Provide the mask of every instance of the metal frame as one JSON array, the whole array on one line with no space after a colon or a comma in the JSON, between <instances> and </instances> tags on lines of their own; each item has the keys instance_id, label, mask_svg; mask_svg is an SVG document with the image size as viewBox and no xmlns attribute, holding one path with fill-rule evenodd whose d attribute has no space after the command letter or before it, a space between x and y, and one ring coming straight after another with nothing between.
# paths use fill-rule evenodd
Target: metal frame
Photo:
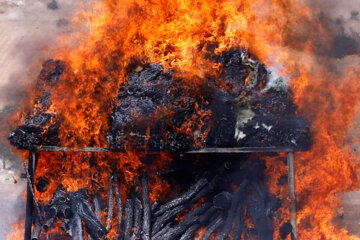
<instances>
[{"instance_id":1,"label":"metal frame","mask_svg":"<svg viewBox=\"0 0 360 240\"><path fill-rule=\"evenodd\" d=\"M256 152L260 153L275 152L283 152L287 153L288 178L290 205L290 222L292 226L291 240L297 240L296 215L295 181L294 154L295 150L293 148L285 147L237 147L235 148L206 148L198 150L194 150L186 152L190 154L205 153L249 153ZM30 195L30 184L34 184L34 178L38 157L37 152L43 151L52 152L118 152L124 152L123 150L97 147L72 147L50 146L31 146L29 149L29 156L28 165L31 182L28 182L27 191L26 211L25 226L25 240L31 240L31 229L33 221L33 212L34 200L31 193ZM147 153L157 153L155 152L144 152Z\"/></svg>"}]
</instances>

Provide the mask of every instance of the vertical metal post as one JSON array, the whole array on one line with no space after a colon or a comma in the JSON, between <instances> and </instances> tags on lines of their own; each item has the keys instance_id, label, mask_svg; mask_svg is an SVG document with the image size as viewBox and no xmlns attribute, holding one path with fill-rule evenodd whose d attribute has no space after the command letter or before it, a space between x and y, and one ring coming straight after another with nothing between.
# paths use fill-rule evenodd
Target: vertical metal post
<instances>
[{"instance_id":1,"label":"vertical metal post","mask_svg":"<svg viewBox=\"0 0 360 240\"><path fill-rule=\"evenodd\" d=\"M296 219L296 208L295 189L295 178L294 159L294 152L288 152L287 154L288 174L289 193L290 203L290 222L292 226L292 230L291 239L293 240L297 240L297 236Z\"/></svg>"},{"instance_id":2,"label":"vertical metal post","mask_svg":"<svg viewBox=\"0 0 360 240\"><path fill-rule=\"evenodd\" d=\"M25 235L24 239L27 240L31 240L31 231L33 219L33 199L30 188L30 184L28 181L27 190L27 194L26 209L25 228ZM36 158L36 153L33 151L29 151L28 170L29 170L30 178L33 185L34 182L34 176L37 159Z\"/></svg>"}]
</instances>

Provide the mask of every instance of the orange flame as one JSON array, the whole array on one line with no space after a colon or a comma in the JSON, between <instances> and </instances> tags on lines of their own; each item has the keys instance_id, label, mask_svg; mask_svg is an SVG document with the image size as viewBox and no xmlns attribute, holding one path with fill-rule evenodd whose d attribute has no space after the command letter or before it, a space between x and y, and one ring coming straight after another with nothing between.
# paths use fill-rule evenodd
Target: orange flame
<instances>
[{"instance_id":1,"label":"orange flame","mask_svg":"<svg viewBox=\"0 0 360 240\"><path fill-rule=\"evenodd\" d=\"M209 76L217 77L219 73L219 66L211 57L231 48L246 48L266 64L274 66L278 73L285 76L293 89L299 113L311 120L313 136L313 146L310 152L296 154L296 190L298 202L298 215L299 239L359 239L354 236L348 235L346 229L340 229L331 222L335 216L335 209L339 206L338 193L359 188L358 163L350 150L348 142L348 132L354 123L356 106L359 101L359 68L345 69L346 76L329 71L327 59L323 59L312 51L317 35L322 35L325 39L329 37L320 23L314 21L316 10L311 10L299 0L245 0L239 1L219 0L215 1L201 0L164 1L160 0L133 0L125 1L105 0L94 5L91 12L82 11L75 17L74 22L85 22L87 28L76 37L63 36L59 42L59 50L55 53L56 58L62 59L68 63L67 70L59 83L52 91L52 104L49 111L56 113L61 120L60 132L61 146L105 146L108 126L108 115L115 103L118 88L124 81L128 71L149 63L161 63L166 69L175 69L178 76L192 84L195 88ZM111 161L123 173L125 182L132 182L142 165L140 155L130 151L126 154L114 156L105 155L96 157L96 162L103 175L99 178L89 165L90 155L86 154L42 154L39 159L38 176L50 176L60 181L70 191L89 185L91 181L96 181L105 187ZM284 198L286 193L286 186L276 187L275 181L286 172L286 164L276 165L278 161L270 158L267 172L272 192ZM152 193L155 200L159 195L159 189L163 187L158 179L153 181L158 188ZM201 113L197 123L201 126L203 118L207 117L209 113ZM48 201L50 197L37 193L40 201ZM68 45L75 40L80 42L74 47ZM55 186L50 185L51 191L55 191ZM285 219L287 214L284 209L282 213ZM10 237L7 239L20 239L20 237ZM64 160L69 164L61 164Z\"/></svg>"}]
</instances>

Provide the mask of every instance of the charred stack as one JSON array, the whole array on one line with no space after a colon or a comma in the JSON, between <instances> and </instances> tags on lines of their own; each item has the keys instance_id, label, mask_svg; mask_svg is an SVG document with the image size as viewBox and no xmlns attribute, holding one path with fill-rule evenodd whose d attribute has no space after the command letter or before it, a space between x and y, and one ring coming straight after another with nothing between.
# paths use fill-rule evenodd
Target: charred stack
<instances>
[{"instance_id":1,"label":"charred stack","mask_svg":"<svg viewBox=\"0 0 360 240\"><path fill-rule=\"evenodd\" d=\"M48 205L42 207L46 221L42 223L36 221L32 239L39 239L41 231L46 232L56 225L55 221L62 222L61 229L72 239L85 239L85 231L88 235L88 239L98 240L103 238L113 227L118 239L129 240L139 239L146 240L153 240L194 239L196 236L204 240L214 236L218 239L229 239L229 235L238 240L241 235L250 232L261 240L273 239L273 219L276 211L281 205L281 201L272 195L265 184L263 175L264 163L260 161L254 161L243 166L241 170L235 172L237 177L235 182L228 177L235 173L227 164L216 170L217 174L212 177L201 177L192 184L185 190L167 201L150 203L148 181L145 172L139 179L140 186L133 189L125 201L121 201L117 176L113 174L110 178L109 200L115 198L115 202L118 211L113 218L111 211L115 207L110 204L104 207L108 199L101 199L99 205L99 195L93 195L92 200L85 189L80 189L75 192L67 192L60 187L56 191ZM102 218L98 213L106 209L108 218ZM249 229L245 222L247 217L253 224L253 228ZM205 229L202 235L198 235L200 229ZM236 183L236 188L231 186Z\"/></svg>"},{"instance_id":2,"label":"charred stack","mask_svg":"<svg viewBox=\"0 0 360 240\"><path fill-rule=\"evenodd\" d=\"M306 120L296 114L296 107L294 103L291 90L283 78L277 76L275 71L266 67L247 51L233 50L216 57L221 67L217 77L208 76L204 84L194 86L182 79L173 71L166 70L159 64L152 64L130 71L125 82L119 89L117 103L109 117L110 125L107 135L108 145L114 149L124 149L125 143L136 149L144 148L148 151L159 151L182 152L188 150L209 147L262 147L277 146L290 147L296 150L305 150L309 148L310 142L309 126ZM43 68L38 78L38 96L34 104L35 108L30 112L21 125L10 133L9 139L12 144L23 149L27 149L34 145L59 146L58 129L61 123L60 118L49 111L52 87L60 81L67 65L60 61L48 60L43 64Z\"/></svg>"}]
</instances>

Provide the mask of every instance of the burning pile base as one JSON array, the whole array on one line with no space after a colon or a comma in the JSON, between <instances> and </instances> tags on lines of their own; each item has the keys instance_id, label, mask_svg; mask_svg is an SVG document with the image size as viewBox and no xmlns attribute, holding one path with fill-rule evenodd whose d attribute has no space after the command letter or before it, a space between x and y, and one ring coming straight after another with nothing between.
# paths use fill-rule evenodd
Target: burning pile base
<instances>
[{"instance_id":1,"label":"burning pile base","mask_svg":"<svg viewBox=\"0 0 360 240\"><path fill-rule=\"evenodd\" d=\"M116 239L131 240L137 239L152 240L194 239L196 237L203 240L213 237L218 240L227 239L231 236L235 239L240 239L242 235L255 236L260 240L274 239L273 219L276 211L281 205L281 201L270 194L268 189L264 182L263 168L265 167L261 161L252 161L247 164L243 164L240 171L235 171L231 164L240 164L227 162L221 167L216 170L217 174L212 177L202 177L195 181L187 190L164 202L154 202L150 204L149 190L147 176L143 174L136 185L131 188L131 192L126 200L122 202L117 174L113 173L109 180L109 192L106 199L101 198L98 194L89 195L86 189L80 189L75 192L67 192L59 186L48 205L41 206L42 212L37 216L32 238L33 240L40 239L43 234L58 226L72 239L85 239L85 234L90 239L97 240L102 239L110 230L117 236ZM67 239L57 231L56 236L50 234L51 239ZM291 232L291 228L283 231L284 238ZM101 213L104 211L108 212L105 219ZM246 221L252 222L251 227ZM229 176L237 176L233 179Z\"/></svg>"}]
</instances>

